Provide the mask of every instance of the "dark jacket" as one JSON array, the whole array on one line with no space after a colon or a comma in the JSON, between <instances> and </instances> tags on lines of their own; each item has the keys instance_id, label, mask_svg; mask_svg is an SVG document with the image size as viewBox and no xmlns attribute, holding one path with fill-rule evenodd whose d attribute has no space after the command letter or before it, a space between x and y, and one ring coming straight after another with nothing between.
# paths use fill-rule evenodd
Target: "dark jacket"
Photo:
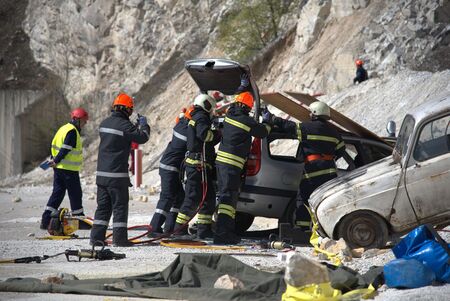
<instances>
[{"instance_id":1,"label":"dark jacket","mask_svg":"<svg viewBox=\"0 0 450 301\"><path fill-rule=\"evenodd\" d=\"M100 137L100 142L98 156L96 184L106 186L129 186L130 182L128 174L128 158L130 153L132 141L141 144L148 142L150 131L149 125L139 127L133 124L125 113L118 111L113 111L109 117L102 121L99 127Z\"/></svg>"},{"instance_id":2,"label":"dark jacket","mask_svg":"<svg viewBox=\"0 0 450 301\"><path fill-rule=\"evenodd\" d=\"M368 75L366 70L361 66L358 66L356 72L356 76L353 81L353 83L357 83L356 82L360 83L364 81L368 80Z\"/></svg>"},{"instance_id":3,"label":"dark jacket","mask_svg":"<svg viewBox=\"0 0 450 301\"><path fill-rule=\"evenodd\" d=\"M174 167L171 169L168 170L180 169L179 168L185 156L187 149L187 131L189 119L185 118L180 118L179 122L174 126L173 131L172 140L168 144L164 152L160 161L160 167L166 170L165 166Z\"/></svg>"},{"instance_id":4,"label":"dark jacket","mask_svg":"<svg viewBox=\"0 0 450 301\"><path fill-rule=\"evenodd\" d=\"M310 155L318 155L331 156L338 158L342 156L345 150L345 144L339 132L326 121L320 118L310 121L298 124L294 122L275 117L274 122L275 126L279 127L282 131L287 132L298 137L301 147L300 152L296 154L299 160L303 161ZM335 161L333 160L316 160L309 162L305 162L305 169L307 173L329 169L336 168Z\"/></svg>"},{"instance_id":5,"label":"dark jacket","mask_svg":"<svg viewBox=\"0 0 450 301\"><path fill-rule=\"evenodd\" d=\"M188 123L187 136L187 150L189 153L188 157L194 159L194 157L203 152L203 145L205 142L205 157L207 162L211 164L214 163L215 157L215 151L214 147L220 140L220 132L211 130L211 119L209 113L205 111L199 107L195 107L191 114L192 118ZM195 159L200 159L196 157Z\"/></svg>"},{"instance_id":6,"label":"dark jacket","mask_svg":"<svg viewBox=\"0 0 450 301\"><path fill-rule=\"evenodd\" d=\"M242 169L250 150L251 146L252 137L265 138L270 132L270 126L266 124L260 124L253 118L249 116L249 111L235 104L232 104L229 109L223 122L222 137L216 161L216 164L222 164L234 166Z\"/></svg>"}]
</instances>

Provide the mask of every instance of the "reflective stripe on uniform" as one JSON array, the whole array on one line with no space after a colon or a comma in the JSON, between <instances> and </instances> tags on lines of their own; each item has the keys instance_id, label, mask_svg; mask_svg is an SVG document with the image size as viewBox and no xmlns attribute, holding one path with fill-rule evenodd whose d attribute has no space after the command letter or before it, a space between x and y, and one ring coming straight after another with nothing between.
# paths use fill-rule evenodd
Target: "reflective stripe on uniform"
<instances>
[{"instance_id":1,"label":"reflective stripe on uniform","mask_svg":"<svg viewBox=\"0 0 450 301\"><path fill-rule=\"evenodd\" d=\"M236 155L227 152L221 151L219 150L217 153L218 156L220 156L228 158L239 162L243 164L245 163L245 158L240 157Z\"/></svg>"},{"instance_id":2,"label":"reflective stripe on uniform","mask_svg":"<svg viewBox=\"0 0 450 301\"><path fill-rule=\"evenodd\" d=\"M270 134L272 127L270 125L266 124L264 124L268 133Z\"/></svg>"},{"instance_id":3,"label":"reflective stripe on uniform","mask_svg":"<svg viewBox=\"0 0 450 301\"><path fill-rule=\"evenodd\" d=\"M211 224L212 222L212 215L200 214L198 214L197 218L197 222L195 223L200 224Z\"/></svg>"},{"instance_id":4,"label":"reflective stripe on uniform","mask_svg":"<svg viewBox=\"0 0 450 301\"><path fill-rule=\"evenodd\" d=\"M148 139L150 136L150 134L145 130L143 130L143 132L147 137Z\"/></svg>"},{"instance_id":5,"label":"reflective stripe on uniform","mask_svg":"<svg viewBox=\"0 0 450 301\"><path fill-rule=\"evenodd\" d=\"M174 130L173 131L173 136L181 140L186 141L187 141L187 137L179 133Z\"/></svg>"},{"instance_id":6,"label":"reflective stripe on uniform","mask_svg":"<svg viewBox=\"0 0 450 301\"><path fill-rule=\"evenodd\" d=\"M183 224L189 221L190 219L190 217L180 212L179 212L176 219L176 223L181 224Z\"/></svg>"},{"instance_id":7,"label":"reflective stripe on uniform","mask_svg":"<svg viewBox=\"0 0 450 301\"><path fill-rule=\"evenodd\" d=\"M99 127L99 132L107 133L117 135L122 136L124 135L123 131L122 131L115 129L111 128L107 128L101 127L100 129Z\"/></svg>"},{"instance_id":8,"label":"reflective stripe on uniform","mask_svg":"<svg viewBox=\"0 0 450 301\"><path fill-rule=\"evenodd\" d=\"M62 144L61 148L65 148L66 149L71 150L74 148L72 146L64 144Z\"/></svg>"},{"instance_id":9,"label":"reflective stripe on uniform","mask_svg":"<svg viewBox=\"0 0 450 301\"><path fill-rule=\"evenodd\" d=\"M127 223L125 222L115 222L117 223L113 223L112 226L114 228L125 228L127 227Z\"/></svg>"},{"instance_id":10,"label":"reflective stripe on uniform","mask_svg":"<svg viewBox=\"0 0 450 301\"><path fill-rule=\"evenodd\" d=\"M187 158L185 162L189 164L196 165L202 164L201 163L201 161L200 160L190 159L192 158Z\"/></svg>"},{"instance_id":11,"label":"reflective stripe on uniform","mask_svg":"<svg viewBox=\"0 0 450 301\"><path fill-rule=\"evenodd\" d=\"M98 171L96 172L97 176L107 177L114 178L120 178L129 177L129 174L127 173L118 173L108 172Z\"/></svg>"},{"instance_id":12,"label":"reflective stripe on uniform","mask_svg":"<svg viewBox=\"0 0 450 301\"><path fill-rule=\"evenodd\" d=\"M83 208L82 208L75 210L71 211L72 214L79 214L84 212Z\"/></svg>"},{"instance_id":13,"label":"reflective stripe on uniform","mask_svg":"<svg viewBox=\"0 0 450 301\"><path fill-rule=\"evenodd\" d=\"M161 163L159 163L159 168L166 170L177 172L179 172L179 169L175 167Z\"/></svg>"},{"instance_id":14,"label":"reflective stripe on uniform","mask_svg":"<svg viewBox=\"0 0 450 301\"><path fill-rule=\"evenodd\" d=\"M189 125L195 127L196 123L194 120L190 120L188 124Z\"/></svg>"},{"instance_id":15,"label":"reflective stripe on uniform","mask_svg":"<svg viewBox=\"0 0 450 301\"><path fill-rule=\"evenodd\" d=\"M177 213L179 212L179 208L175 208L173 206L170 210L170 212Z\"/></svg>"},{"instance_id":16,"label":"reflective stripe on uniform","mask_svg":"<svg viewBox=\"0 0 450 301\"><path fill-rule=\"evenodd\" d=\"M302 176L307 179L323 175L328 174L332 174L337 172L335 168L331 168L329 169L319 170L319 171L308 173L306 173Z\"/></svg>"},{"instance_id":17,"label":"reflective stripe on uniform","mask_svg":"<svg viewBox=\"0 0 450 301\"><path fill-rule=\"evenodd\" d=\"M241 163L234 160L223 157L217 154L216 161L223 163L229 164L237 167L241 169L244 167L244 164Z\"/></svg>"},{"instance_id":18,"label":"reflective stripe on uniform","mask_svg":"<svg viewBox=\"0 0 450 301\"><path fill-rule=\"evenodd\" d=\"M81 166L82 164L82 162L77 162L65 159L62 160L58 163L68 164L66 165Z\"/></svg>"},{"instance_id":19,"label":"reflective stripe on uniform","mask_svg":"<svg viewBox=\"0 0 450 301\"><path fill-rule=\"evenodd\" d=\"M251 128L248 126L242 123L232 119L228 117L225 117L224 122L228 123L232 125L242 129L248 132L250 132Z\"/></svg>"},{"instance_id":20,"label":"reflective stripe on uniform","mask_svg":"<svg viewBox=\"0 0 450 301\"><path fill-rule=\"evenodd\" d=\"M157 209L159 208L155 209L155 213L157 213L163 215L167 217L168 213L165 211L161 209Z\"/></svg>"},{"instance_id":21,"label":"reflective stripe on uniform","mask_svg":"<svg viewBox=\"0 0 450 301\"><path fill-rule=\"evenodd\" d=\"M332 142L338 145L339 141L337 138L329 136L319 135L307 135L307 140L312 140L321 141Z\"/></svg>"},{"instance_id":22,"label":"reflective stripe on uniform","mask_svg":"<svg viewBox=\"0 0 450 301\"><path fill-rule=\"evenodd\" d=\"M77 155L83 154L82 153L82 151L77 151L72 149L74 148L70 146L71 147L70 150L70 154ZM64 148L68 149L70 148L62 147L60 148L55 145L52 145L52 148L57 151L58 151L62 148Z\"/></svg>"},{"instance_id":23,"label":"reflective stripe on uniform","mask_svg":"<svg viewBox=\"0 0 450 301\"><path fill-rule=\"evenodd\" d=\"M108 226L109 222L104 220L94 220L93 224L96 225Z\"/></svg>"},{"instance_id":24,"label":"reflective stripe on uniform","mask_svg":"<svg viewBox=\"0 0 450 301\"><path fill-rule=\"evenodd\" d=\"M297 130L297 137L300 142L302 141L302 137L301 124L299 123L298 122L296 126Z\"/></svg>"},{"instance_id":25,"label":"reflective stripe on uniform","mask_svg":"<svg viewBox=\"0 0 450 301\"><path fill-rule=\"evenodd\" d=\"M233 206L225 204L219 204L218 209L218 213L220 214L224 214L229 216L234 219L235 218L236 210Z\"/></svg>"},{"instance_id":26,"label":"reflective stripe on uniform","mask_svg":"<svg viewBox=\"0 0 450 301\"><path fill-rule=\"evenodd\" d=\"M58 211L58 210L52 207L48 206L46 206L45 209L47 211L51 211L53 213L57 213Z\"/></svg>"},{"instance_id":27,"label":"reflective stripe on uniform","mask_svg":"<svg viewBox=\"0 0 450 301\"><path fill-rule=\"evenodd\" d=\"M297 226L301 226L299 227L305 226L309 227L311 224L311 222L309 221L296 221L295 224Z\"/></svg>"},{"instance_id":28,"label":"reflective stripe on uniform","mask_svg":"<svg viewBox=\"0 0 450 301\"><path fill-rule=\"evenodd\" d=\"M336 146L336 150L340 149L341 148L346 144L344 143L346 142L342 141Z\"/></svg>"},{"instance_id":29,"label":"reflective stripe on uniform","mask_svg":"<svg viewBox=\"0 0 450 301\"><path fill-rule=\"evenodd\" d=\"M210 130L208 130L205 140L205 142L209 142L213 140L214 136L213 132Z\"/></svg>"}]
</instances>

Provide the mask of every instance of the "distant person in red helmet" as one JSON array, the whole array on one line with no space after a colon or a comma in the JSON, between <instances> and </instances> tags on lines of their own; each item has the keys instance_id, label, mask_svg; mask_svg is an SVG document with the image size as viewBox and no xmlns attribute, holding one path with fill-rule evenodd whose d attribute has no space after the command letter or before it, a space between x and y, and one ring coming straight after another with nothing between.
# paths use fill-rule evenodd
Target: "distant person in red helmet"
<instances>
[{"instance_id":1,"label":"distant person in red helmet","mask_svg":"<svg viewBox=\"0 0 450 301\"><path fill-rule=\"evenodd\" d=\"M368 80L368 75L366 70L363 66L363 61L359 59L358 58L355 62L357 68L356 72L356 76L353 80L353 83L360 83L364 81Z\"/></svg>"},{"instance_id":2,"label":"distant person in red helmet","mask_svg":"<svg viewBox=\"0 0 450 301\"><path fill-rule=\"evenodd\" d=\"M80 135L81 130L87 122L88 118L88 113L82 108L76 108L71 113L71 121L59 128L52 141L51 148L51 159L47 164L54 169L53 191L49 199L46 207L42 216L40 228L44 230L48 228L50 221L52 215L58 214L58 208L61 204L67 190L69 197L72 213L72 215L84 215L82 204L82 193L79 174L83 162L82 149L82 141Z\"/></svg>"}]
</instances>

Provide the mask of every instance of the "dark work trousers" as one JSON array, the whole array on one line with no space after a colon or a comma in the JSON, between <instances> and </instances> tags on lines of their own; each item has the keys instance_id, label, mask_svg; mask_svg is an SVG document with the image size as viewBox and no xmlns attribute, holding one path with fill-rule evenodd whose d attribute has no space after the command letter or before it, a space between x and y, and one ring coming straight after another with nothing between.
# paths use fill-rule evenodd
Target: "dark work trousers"
<instances>
[{"instance_id":1,"label":"dark work trousers","mask_svg":"<svg viewBox=\"0 0 450 301\"><path fill-rule=\"evenodd\" d=\"M337 176L336 174L327 174L325 175L318 176L307 179L302 179L299 188L297 195L296 225L301 227L302 229L306 230L310 229L311 216L310 215L307 208L305 206L309 206L309 199L311 194L321 185Z\"/></svg>"},{"instance_id":2,"label":"dark work trousers","mask_svg":"<svg viewBox=\"0 0 450 301\"><path fill-rule=\"evenodd\" d=\"M66 190L67 190L70 202L71 210L74 215L84 215L82 204L82 192L79 175L79 172L75 171L71 171L62 169L54 168L53 191L49 199L45 210L42 216L41 224L41 228L47 228L51 218L51 213L57 213L58 209L62 202L65 196Z\"/></svg>"},{"instance_id":3,"label":"dark work trousers","mask_svg":"<svg viewBox=\"0 0 450 301\"><path fill-rule=\"evenodd\" d=\"M180 178L179 172L159 168L159 174L161 178L161 187L160 198L157 204L155 212L150 223L153 232L162 233L162 226L164 223L164 232L171 232L175 225L176 216L183 201L185 196L184 190Z\"/></svg>"},{"instance_id":4,"label":"dark work trousers","mask_svg":"<svg viewBox=\"0 0 450 301\"><path fill-rule=\"evenodd\" d=\"M98 241L104 241L110 218L113 214L113 244L119 244L128 240L127 229L129 195L128 186L113 186L115 187L107 186L97 185L97 209L95 213L94 222L90 236L91 243Z\"/></svg>"},{"instance_id":5,"label":"dark work trousers","mask_svg":"<svg viewBox=\"0 0 450 301\"><path fill-rule=\"evenodd\" d=\"M201 169L190 165L186 165L186 173L185 196L183 203L180 209L179 216L187 216L192 218L203 197L202 174ZM207 193L202 207L199 211L199 214L208 215L212 215L215 210L215 202L214 173L211 168L206 168L207 172ZM202 231L203 225L199 225L198 231ZM182 223L177 223L178 228ZM211 225L206 226L210 229ZM186 232L185 230L180 233Z\"/></svg>"},{"instance_id":6,"label":"dark work trousers","mask_svg":"<svg viewBox=\"0 0 450 301\"><path fill-rule=\"evenodd\" d=\"M216 226L216 233L235 232L235 210L237 205L239 195L239 191L241 184L241 178L242 170L238 168L231 166L219 164L217 166L218 187L219 193L219 211L218 220ZM224 210L226 214L220 212L222 211L221 206L222 204L231 206L234 210L234 212L230 212L229 210Z\"/></svg>"}]
</instances>

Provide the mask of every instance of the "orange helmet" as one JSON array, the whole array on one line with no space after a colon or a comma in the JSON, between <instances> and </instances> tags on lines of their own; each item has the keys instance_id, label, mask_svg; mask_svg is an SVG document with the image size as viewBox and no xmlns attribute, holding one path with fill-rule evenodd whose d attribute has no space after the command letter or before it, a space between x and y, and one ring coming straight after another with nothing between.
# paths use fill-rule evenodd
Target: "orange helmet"
<instances>
[{"instance_id":1,"label":"orange helmet","mask_svg":"<svg viewBox=\"0 0 450 301\"><path fill-rule=\"evenodd\" d=\"M251 93L249 92L242 92L235 97L235 101L238 102L242 103L249 107L251 110L253 107L254 103L254 99Z\"/></svg>"},{"instance_id":2,"label":"orange helmet","mask_svg":"<svg viewBox=\"0 0 450 301\"><path fill-rule=\"evenodd\" d=\"M355 62L356 65L358 66L362 66L363 65L363 61L359 59L358 58Z\"/></svg>"},{"instance_id":3,"label":"orange helmet","mask_svg":"<svg viewBox=\"0 0 450 301\"><path fill-rule=\"evenodd\" d=\"M133 109L134 105L133 98L128 95L124 93L119 93L119 94L115 99L113 103L113 107L119 105L123 106L130 109Z\"/></svg>"},{"instance_id":4,"label":"orange helmet","mask_svg":"<svg viewBox=\"0 0 450 301\"><path fill-rule=\"evenodd\" d=\"M88 119L88 114L82 107L74 109L71 113L71 118L74 119L79 119L87 121Z\"/></svg>"}]
</instances>

